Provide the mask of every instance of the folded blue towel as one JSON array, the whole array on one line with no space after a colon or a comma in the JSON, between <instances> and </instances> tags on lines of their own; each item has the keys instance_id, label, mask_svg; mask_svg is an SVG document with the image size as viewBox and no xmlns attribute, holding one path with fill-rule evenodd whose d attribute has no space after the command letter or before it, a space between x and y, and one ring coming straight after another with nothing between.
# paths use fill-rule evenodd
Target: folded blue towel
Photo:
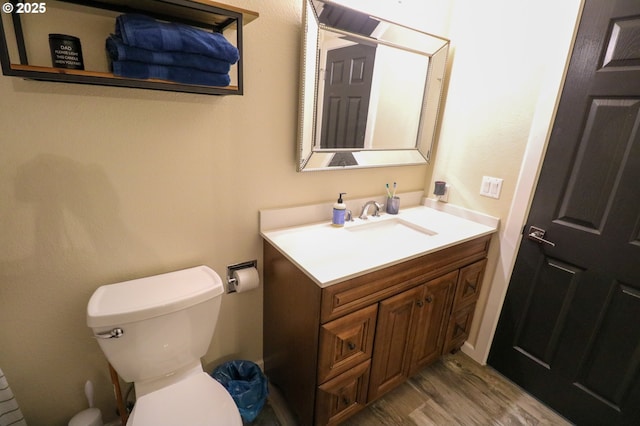
<instances>
[{"instance_id":1,"label":"folded blue towel","mask_svg":"<svg viewBox=\"0 0 640 426\"><path fill-rule=\"evenodd\" d=\"M132 61L113 61L112 64L114 75L128 78L149 79L156 79L167 80L180 83L207 86L213 86L224 87L230 85L230 78L228 74L207 72L194 69L176 66L149 64Z\"/></svg>"},{"instance_id":2,"label":"folded blue towel","mask_svg":"<svg viewBox=\"0 0 640 426\"><path fill-rule=\"evenodd\" d=\"M126 14L116 17L116 35L120 37L126 45L157 51L182 52L199 54L226 61L232 64L238 61L239 57L238 49L234 46L220 33L212 33L179 23L164 23L143 15L135 14Z\"/></svg>"},{"instance_id":3,"label":"folded blue towel","mask_svg":"<svg viewBox=\"0 0 640 426\"><path fill-rule=\"evenodd\" d=\"M230 63L222 60L213 58L198 54L177 52L162 52L149 50L125 45L122 40L115 36L110 36L106 42L106 47L110 57L114 61L132 61L141 62L149 64L166 65L178 66L218 73L228 73L230 69Z\"/></svg>"}]
</instances>

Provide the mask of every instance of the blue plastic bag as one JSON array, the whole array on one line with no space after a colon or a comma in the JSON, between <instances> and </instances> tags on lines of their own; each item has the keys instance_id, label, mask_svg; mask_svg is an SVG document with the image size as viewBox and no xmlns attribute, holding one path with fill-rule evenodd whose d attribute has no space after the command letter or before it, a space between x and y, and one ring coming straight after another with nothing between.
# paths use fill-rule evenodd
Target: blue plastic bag
<instances>
[{"instance_id":1,"label":"blue plastic bag","mask_svg":"<svg viewBox=\"0 0 640 426\"><path fill-rule=\"evenodd\" d=\"M214 369L211 375L214 379L221 383L230 394L238 407L242 418L248 422L252 422L258 415L264 406L268 393L268 381L265 375L263 374L258 365L250 361L242 360L235 360L223 364Z\"/></svg>"}]
</instances>

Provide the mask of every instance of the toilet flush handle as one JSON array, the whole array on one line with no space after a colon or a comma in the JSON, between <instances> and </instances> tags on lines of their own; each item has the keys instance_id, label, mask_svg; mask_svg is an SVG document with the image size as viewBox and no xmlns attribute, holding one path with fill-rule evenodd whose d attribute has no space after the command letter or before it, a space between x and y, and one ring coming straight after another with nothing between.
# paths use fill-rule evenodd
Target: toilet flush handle
<instances>
[{"instance_id":1,"label":"toilet flush handle","mask_svg":"<svg viewBox=\"0 0 640 426\"><path fill-rule=\"evenodd\" d=\"M121 328L115 328L111 330L106 332L94 334L94 338L104 339L119 338L123 336L125 331Z\"/></svg>"}]
</instances>

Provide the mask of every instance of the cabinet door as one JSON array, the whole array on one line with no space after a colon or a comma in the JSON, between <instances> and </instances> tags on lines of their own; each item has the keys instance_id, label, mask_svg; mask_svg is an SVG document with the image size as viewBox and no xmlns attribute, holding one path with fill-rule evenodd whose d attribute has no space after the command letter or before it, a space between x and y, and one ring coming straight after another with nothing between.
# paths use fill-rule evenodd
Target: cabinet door
<instances>
[{"instance_id":1,"label":"cabinet door","mask_svg":"<svg viewBox=\"0 0 640 426\"><path fill-rule=\"evenodd\" d=\"M378 317L374 347L368 400L372 401L404 381L408 376L412 351L411 340L412 321L415 310L419 308L419 304L423 299L424 286L419 286L384 300L379 304Z\"/></svg>"},{"instance_id":2,"label":"cabinet door","mask_svg":"<svg viewBox=\"0 0 640 426\"><path fill-rule=\"evenodd\" d=\"M415 374L418 370L439 358L441 354L447 327L446 321L449 317L451 302L459 271L454 271L425 284L421 300L417 302L418 307L416 319L413 323L415 328L413 354L409 375Z\"/></svg>"}]
</instances>

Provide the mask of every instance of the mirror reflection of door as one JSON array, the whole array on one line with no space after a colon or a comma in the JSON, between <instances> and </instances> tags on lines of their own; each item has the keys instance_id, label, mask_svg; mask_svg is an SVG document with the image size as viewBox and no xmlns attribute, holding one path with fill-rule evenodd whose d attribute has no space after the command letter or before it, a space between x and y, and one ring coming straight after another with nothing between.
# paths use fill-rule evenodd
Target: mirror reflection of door
<instances>
[{"instance_id":1,"label":"mirror reflection of door","mask_svg":"<svg viewBox=\"0 0 640 426\"><path fill-rule=\"evenodd\" d=\"M350 46L331 50L327 52L327 60L325 76L325 88L322 119L321 149L347 148L364 148L364 142L376 49L376 47L362 44L357 44Z\"/></svg>"}]
</instances>

